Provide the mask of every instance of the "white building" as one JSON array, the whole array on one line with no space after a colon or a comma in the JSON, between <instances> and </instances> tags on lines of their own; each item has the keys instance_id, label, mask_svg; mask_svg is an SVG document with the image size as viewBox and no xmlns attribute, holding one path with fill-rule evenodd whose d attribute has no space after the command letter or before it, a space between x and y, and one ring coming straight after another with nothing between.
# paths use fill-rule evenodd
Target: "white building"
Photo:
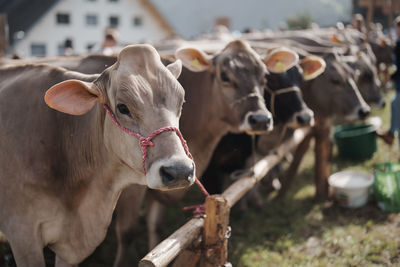
<instances>
[{"instance_id":1,"label":"white building","mask_svg":"<svg viewBox=\"0 0 400 267\"><path fill-rule=\"evenodd\" d=\"M136 42L142 42L148 40L159 40L167 37L173 34L173 31L150 2L145 0L60 0L53 3L50 8L37 19L30 27L24 31L18 31L14 33L14 42L12 48L13 51L24 56L55 56L64 54L65 42L67 39L71 40L74 53L78 54L82 54L88 51L88 47L92 47L99 48L104 38L104 30L108 27L114 27L119 31L120 43L125 44Z\"/></svg>"},{"instance_id":2,"label":"white building","mask_svg":"<svg viewBox=\"0 0 400 267\"><path fill-rule=\"evenodd\" d=\"M201 34L210 32L218 21L222 21L229 25L231 30L241 31L247 28L262 30L266 28L276 29L284 25L288 18L301 14L310 14L313 20L322 26L334 25L338 21L350 22L352 1L347 0L183 0L0 0L0 13L8 13L10 30L11 50L24 56L52 56L63 54L66 40L71 40L75 54L85 53L88 47L94 45L98 49L102 43L105 27L114 26L120 31L120 40L122 44L145 41L156 41L170 36L176 33L187 39L195 38Z\"/></svg>"},{"instance_id":3,"label":"white building","mask_svg":"<svg viewBox=\"0 0 400 267\"><path fill-rule=\"evenodd\" d=\"M217 21L227 22L231 30L238 31L242 31L248 28L253 29L263 30L267 28L275 30L285 25L288 18L303 14L309 14L314 21L321 26L328 26L335 25L337 21L348 22L351 20L352 7L352 0L150 0L167 20L177 33L184 38L194 38L201 34L212 31Z\"/></svg>"}]
</instances>

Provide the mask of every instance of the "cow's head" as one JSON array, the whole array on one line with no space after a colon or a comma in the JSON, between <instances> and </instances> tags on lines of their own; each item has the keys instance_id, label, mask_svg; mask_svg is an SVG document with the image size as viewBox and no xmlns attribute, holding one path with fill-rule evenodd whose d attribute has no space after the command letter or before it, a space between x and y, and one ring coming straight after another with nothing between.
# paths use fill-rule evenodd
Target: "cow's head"
<instances>
[{"instance_id":1,"label":"cow's head","mask_svg":"<svg viewBox=\"0 0 400 267\"><path fill-rule=\"evenodd\" d=\"M359 51L354 55L341 57L344 63L348 64L352 68L354 72L354 79L357 85L362 96L367 103L375 107L382 108L385 106L385 102L381 93L381 88L380 90L381 83L378 76L377 69L375 65L367 55L363 51Z\"/></svg>"},{"instance_id":2,"label":"cow's head","mask_svg":"<svg viewBox=\"0 0 400 267\"><path fill-rule=\"evenodd\" d=\"M303 96L307 104L318 116L327 117L334 115L338 115L348 120L364 119L370 113L370 107L367 105L362 97L354 80L353 71L348 65L341 61L337 54L333 53L328 53L323 57L326 63L326 69L324 73L312 81L306 82Z\"/></svg>"},{"instance_id":3,"label":"cow's head","mask_svg":"<svg viewBox=\"0 0 400 267\"><path fill-rule=\"evenodd\" d=\"M300 88L304 80L311 80L317 77L325 71L325 63L323 59L315 56L310 56L306 57L300 61L298 54L291 50L286 48L277 48L268 53L264 61L270 73L267 76L267 89L265 93L265 100L268 108L274 114L274 123L282 123L292 128L313 125L314 121L313 117L313 113L304 102Z\"/></svg>"},{"instance_id":4,"label":"cow's head","mask_svg":"<svg viewBox=\"0 0 400 267\"><path fill-rule=\"evenodd\" d=\"M220 114L231 127L231 131L236 132L240 131L252 134L257 133L263 133L272 129L273 125L271 113L266 109L263 97L264 88L266 84L265 77L267 71L258 54L246 43L240 40L230 42L222 51L212 56L207 55L200 50L193 48L185 48L179 49L176 53L176 57L182 60L185 67L192 71L196 72L209 71L212 75L214 79L214 84L213 88L217 88L222 107L220 107L224 114Z\"/></svg>"},{"instance_id":5,"label":"cow's head","mask_svg":"<svg viewBox=\"0 0 400 267\"><path fill-rule=\"evenodd\" d=\"M148 136L154 131L166 126L178 127L179 119L184 98L184 90L176 79L180 74L182 66L180 60L165 67L162 63L158 54L154 48L148 45L133 45L125 47L120 53L116 63L107 69L94 82L87 82L76 80L70 80L57 84L48 90L45 97L46 103L51 107L62 112L74 115L81 115L91 112L98 112L100 120L99 135L103 138L107 152L119 162L131 168L137 175L127 175L133 177L143 177L135 183L141 183L155 189L174 189L188 186L194 182L195 168L194 163L186 154L179 138L176 133L172 131L164 132L156 136L151 142L155 145L147 147L147 154L145 163L146 177L142 165L142 159L141 146L138 138L127 133L119 128L106 113L102 106L104 103L108 106L121 126L144 136Z\"/></svg>"},{"instance_id":6,"label":"cow's head","mask_svg":"<svg viewBox=\"0 0 400 267\"><path fill-rule=\"evenodd\" d=\"M373 36L369 35L368 42L373 53L376 58L377 63L378 65L382 63L391 65L392 64L393 64L394 57L393 48L394 48L392 42L386 38L384 34L383 33L381 34L374 34Z\"/></svg>"}]
</instances>

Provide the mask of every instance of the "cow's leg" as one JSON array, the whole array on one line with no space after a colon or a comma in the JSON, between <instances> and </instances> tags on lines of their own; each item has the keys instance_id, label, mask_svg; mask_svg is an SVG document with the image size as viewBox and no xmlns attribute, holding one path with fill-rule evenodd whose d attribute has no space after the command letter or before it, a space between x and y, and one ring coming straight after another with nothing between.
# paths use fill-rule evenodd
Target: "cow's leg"
<instances>
[{"instance_id":1,"label":"cow's leg","mask_svg":"<svg viewBox=\"0 0 400 267\"><path fill-rule=\"evenodd\" d=\"M114 263L114 267L132 266L132 262L129 262L128 253L129 245L133 242L134 234L138 224L138 220L139 212L143 202L146 191L146 186L134 185L130 186L123 191L118 201L116 208L116 233L118 242L118 246L116 259Z\"/></svg>"},{"instance_id":2,"label":"cow's leg","mask_svg":"<svg viewBox=\"0 0 400 267\"><path fill-rule=\"evenodd\" d=\"M43 248L40 242L39 242L34 238L28 238L30 237L25 235L16 240L9 240L13 255L17 266L20 267L45 267L45 261L43 253Z\"/></svg>"},{"instance_id":3,"label":"cow's leg","mask_svg":"<svg viewBox=\"0 0 400 267\"><path fill-rule=\"evenodd\" d=\"M161 224L163 216L165 210L165 206L158 201L152 198L151 199L149 205L147 217L147 222L149 241L149 250L153 249L159 242L160 238L158 233L158 229Z\"/></svg>"},{"instance_id":4,"label":"cow's leg","mask_svg":"<svg viewBox=\"0 0 400 267\"><path fill-rule=\"evenodd\" d=\"M79 265L76 265L70 264L66 262L57 256L56 257L55 267L76 267Z\"/></svg>"}]
</instances>

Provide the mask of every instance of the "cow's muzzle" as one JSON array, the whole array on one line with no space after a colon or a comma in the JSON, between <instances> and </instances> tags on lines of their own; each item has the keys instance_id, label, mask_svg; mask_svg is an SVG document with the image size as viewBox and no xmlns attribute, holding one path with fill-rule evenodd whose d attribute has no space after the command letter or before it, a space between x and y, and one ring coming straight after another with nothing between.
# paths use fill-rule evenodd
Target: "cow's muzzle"
<instances>
[{"instance_id":1,"label":"cow's muzzle","mask_svg":"<svg viewBox=\"0 0 400 267\"><path fill-rule=\"evenodd\" d=\"M273 129L273 121L271 113L263 111L260 111L256 112L248 112L245 117L243 123L240 125L239 130L243 132L247 132L249 134L264 134Z\"/></svg>"},{"instance_id":2,"label":"cow's muzzle","mask_svg":"<svg viewBox=\"0 0 400 267\"><path fill-rule=\"evenodd\" d=\"M195 171L194 164L188 166L184 164L175 164L171 166L161 166L159 170L159 173L163 183L166 187L175 188L186 187L190 185L194 182L194 169Z\"/></svg>"}]
</instances>

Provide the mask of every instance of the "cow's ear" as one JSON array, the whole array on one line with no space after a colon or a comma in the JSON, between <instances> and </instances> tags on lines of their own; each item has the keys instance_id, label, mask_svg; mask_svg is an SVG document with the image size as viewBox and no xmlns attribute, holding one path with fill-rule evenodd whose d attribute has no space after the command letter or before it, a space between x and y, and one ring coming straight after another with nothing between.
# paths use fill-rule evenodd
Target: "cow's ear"
<instances>
[{"instance_id":1,"label":"cow's ear","mask_svg":"<svg viewBox=\"0 0 400 267\"><path fill-rule=\"evenodd\" d=\"M68 80L59 83L53 86L49 89L47 91L44 98L47 105L52 108L61 112L73 115L82 115L86 113L92 109L96 102L99 102L100 98L100 93L96 86L92 83L75 80Z\"/></svg>"},{"instance_id":2,"label":"cow's ear","mask_svg":"<svg viewBox=\"0 0 400 267\"><path fill-rule=\"evenodd\" d=\"M325 71L326 65L325 61L321 58L317 56L308 56L306 57L300 61L300 65L303 70L303 79L305 80L309 80L313 79L317 77Z\"/></svg>"},{"instance_id":3,"label":"cow's ear","mask_svg":"<svg viewBox=\"0 0 400 267\"><path fill-rule=\"evenodd\" d=\"M334 43L339 44L343 43L342 42L338 36L339 35L333 34L329 36L329 40Z\"/></svg>"},{"instance_id":4,"label":"cow's ear","mask_svg":"<svg viewBox=\"0 0 400 267\"><path fill-rule=\"evenodd\" d=\"M211 67L211 63L209 57L203 52L202 51L195 48L181 48L176 51L175 55L177 59L180 59L185 67L194 72L201 72L207 70Z\"/></svg>"},{"instance_id":5,"label":"cow's ear","mask_svg":"<svg viewBox=\"0 0 400 267\"><path fill-rule=\"evenodd\" d=\"M385 38L384 37L380 37L379 40L379 45L382 47L384 47L388 45L388 44Z\"/></svg>"},{"instance_id":6,"label":"cow's ear","mask_svg":"<svg viewBox=\"0 0 400 267\"><path fill-rule=\"evenodd\" d=\"M272 73L280 73L284 72L288 70L297 64L298 64L299 58L298 54L295 52L289 49L285 48L279 48L273 50L269 53L264 61L264 62L267 67L268 71Z\"/></svg>"},{"instance_id":7,"label":"cow's ear","mask_svg":"<svg viewBox=\"0 0 400 267\"><path fill-rule=\"evenodd\" d=\"M182 64L181 60L177 59L176 61L168 65L167 64L167 68L177 80L180 75L182 70Z\"/></svg>"}]
</instances>

